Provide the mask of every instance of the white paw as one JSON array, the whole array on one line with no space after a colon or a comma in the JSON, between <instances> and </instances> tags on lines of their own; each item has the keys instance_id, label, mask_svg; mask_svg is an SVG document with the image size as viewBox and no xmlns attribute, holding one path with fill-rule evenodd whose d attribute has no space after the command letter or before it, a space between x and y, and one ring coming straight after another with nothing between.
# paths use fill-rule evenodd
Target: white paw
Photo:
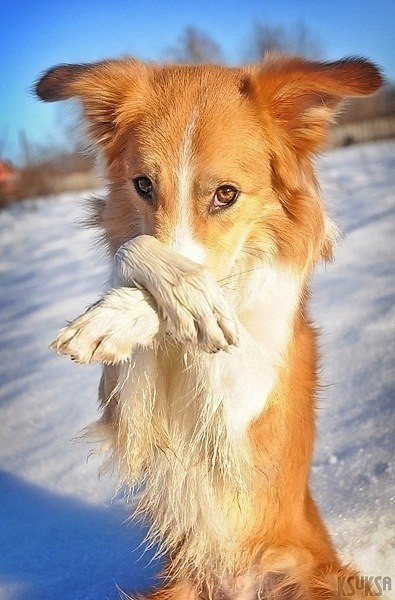
<instances>
[{"instance_id":1,"label":"white paw","mask_svg":"<svg viewBox=\"0 0 395 600\"><path fill-rule=\"evenodd\" d=\"M238 346L238 331L237 320L231 306L220 287L206 269L166 247L152 236L140 236L123 245L118 251L116 257L116 265L121 281L130 280L130 274L151 293L157 304L160 315L165 320L165 327L179 342L195 344L207 352L216 352L220 350L230 350L230 346Z\"/></svg>"},{"instance_id":2,"label":"white paw","mask_svg":"<svg viewBox=\"0 0 395 600\"><path fill-rule=\"evenodd\" d=\"M111 290L99 301L90 307L86 312L60 331L57 339L49 346L59 353L70 356L74 361L83 364L90 364L100 362L108 364L115 364L129 360L134 347L139 345L146 346L152 343L154 336L158 333L160 325L152 298L146 291L135 288L120 288Z\"/></svg>"},{"instance_id":3,"label":"white paw","mask_svg":"<svg viewBox=\"0 0 395 600\"><path fill-rule=\"evenodd\" d=\"M195 273L181 276L176 285L172 286L171 299L165 291L162 296L160 303L168 329L178 341L196 344L203 350L207 352L216 352L220 350L229 351L231 346L238 346L239 340L237 322L230 306L219 287L206 270L200 269Z\"/></svg>"}]
</instances>

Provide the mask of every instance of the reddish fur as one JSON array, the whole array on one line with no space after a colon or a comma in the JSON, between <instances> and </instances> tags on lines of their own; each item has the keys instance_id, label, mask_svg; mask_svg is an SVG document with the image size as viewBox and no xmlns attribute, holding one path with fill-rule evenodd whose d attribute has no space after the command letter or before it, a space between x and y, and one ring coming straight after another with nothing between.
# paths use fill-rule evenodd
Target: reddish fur
<instances>
[{"instance_id":1,"label":"reddish fur","mask_svg":"<svg viewBox=\"0 0 395 600\"><path fill-rule=\"evenodd\" d=\"M180 141L190 119L193 106L200 109L193 152L196 163L192 217L194 236L207 249L209 266L218 279L225 275L235 247L241 238L250 250L264 253L281 265L293 268L305 282L320 255L329 256L331 243L324 235L324 215L310 158L323 144L333 110L345 96L358 96L374 92L381 84L380 74L374 66L362 59L346 60L335 63L313 63L297 58L271 57L260 67L241 69L213 67L147 66L130 59L52 70L38 85L38 94L47 101L76 96L80 98L90 125L90 134L106 156L111 192L99 218L112 253L123 243L143 230L168 243L174 226L176 186L174 171ZM308 489L308 480L314 436L314 414L317 385L316 335L305 315L305 298L295 318L291 340L276 385L266 409L250 427L249 434L258 475L253 493L259 510L251 516L250 531L244 541L244 563L240 565L240 573L258 556L260 573L276 573L285 562L285 572L292 563L290 586L270 597L336 598L336 578L341 566ZM212 217L207 211L208 202L218 184L235 180L245 195L230 211ZM157 211L140 200L131 188L130 179L141 174L157 175L158 195ZM178 582L150 596L152 600L191 600L208 597L204 591L199 597L191 582ZM103 379L101 399L107 398L114 384ZM106 418L111 422L114 399L105 408ZM109 381L112 375L107 367L105 375ZM252 269L255 261L251 256L249 265Z\"/></svg>"}]
</instances>

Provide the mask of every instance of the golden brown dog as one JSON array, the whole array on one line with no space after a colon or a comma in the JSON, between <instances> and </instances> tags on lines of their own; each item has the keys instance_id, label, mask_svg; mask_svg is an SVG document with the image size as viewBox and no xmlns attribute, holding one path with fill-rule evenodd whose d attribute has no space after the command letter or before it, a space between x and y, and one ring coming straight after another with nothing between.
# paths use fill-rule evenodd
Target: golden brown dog
<instances>
[{"instance_id":1,"label":"golden brown dog","mask_svg":"<svg viewBox=\"0 0 395 600\"><path fill-rule=\"evenodd\" d=\"M338 598L338 578L356 576L340 564L309 491L308 480L314 435L317 364L316 335L305 314L309 278L317 261L330 258L337 229L325 215L311 161L324 142L333 114L344 97L368 95L378 89L382 81L378 68L361 58L351 58L328 64L296 58L270 56L259 66L245 68L146 65L128 58L83 65L62 65L48 71L37 84L37 95L48 102L74 97L81 101L91 138L105 162L110 189L104 201L96 203L94 223L104 229L104 239L114 258L114 288L60 334L54 347L82 363L105 362L100 389L102 416L97 427L118 466L121 481L140 490L137 510L149 517L151 538L168 557L162 588L149 597L164 600L289 598Z\"/></svg>"}]
</instances>

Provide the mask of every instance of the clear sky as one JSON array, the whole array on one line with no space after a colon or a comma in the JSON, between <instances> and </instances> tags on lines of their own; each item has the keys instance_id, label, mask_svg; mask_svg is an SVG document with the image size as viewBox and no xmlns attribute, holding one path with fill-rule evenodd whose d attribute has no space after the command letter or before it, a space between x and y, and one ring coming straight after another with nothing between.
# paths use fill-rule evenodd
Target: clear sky
<instances>
[{"instance_id":1,"label":"clear sky","mask_svg":"<svg viewBox=\"0 0 395 600\"><path fill-rule=\"evenodd\" d=\"M242 56L253 24L258 21L274 25L291 26L301 20L322 43L327 58L336 59L348 54L358 54L371 58L382 67L387 78L395 81L395 55L394 42L395 0L204 0L195 2L186 0L0 0L0 140L5 138L10 158L17 158L19 151L18 133L23 129L29 138L37 142L61 139L62 131L56 106L39 103L29 92L30 85L44 69L61 62L84 62L128 53L144 59L160 60L166 48L173 44L186 26L191 25L201 28L220 44L228 61L235 62Z\"/></svg>"}]
</instances>

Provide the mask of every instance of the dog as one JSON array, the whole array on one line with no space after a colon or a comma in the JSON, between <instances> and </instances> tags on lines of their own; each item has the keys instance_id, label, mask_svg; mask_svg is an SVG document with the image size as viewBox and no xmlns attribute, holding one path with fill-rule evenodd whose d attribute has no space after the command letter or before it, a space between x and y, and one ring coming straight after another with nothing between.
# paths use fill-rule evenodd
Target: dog
<instances>
[{"instance_id":1,"label":"dog","mask_svg":"<svg viewBox=\"0 0 395 600\"><path fill-rule=\"evenodd\" d=\"M104 364L99 393L102 415L94 429L117 466L120 481L138 491L135 512L150 520L149 538L167 558L161 587L148 596L151 600L195 600L318 599L339 597L338 582L358 577L352 569L341 564L310 493L308 479L314 439L317 386L317 340L307 312L308 282L317 262L331 259L338 232L324 211L312 161L325 143L330 123L343 99L374 93L383 83L378 67L357 56L333 62L315 62L296 57L270 55L259 65L240 68L144 64L129 57L90 64L60 65L46 72L36 85L37 95L46 102L75 98L80 101L90 140L104 162L109 185L106 199L95 201L92 223L100 228L114 264L114 285L96 304L61 331L52 348L84 364L99 362Z\"/></svg>"}]
</instances>

